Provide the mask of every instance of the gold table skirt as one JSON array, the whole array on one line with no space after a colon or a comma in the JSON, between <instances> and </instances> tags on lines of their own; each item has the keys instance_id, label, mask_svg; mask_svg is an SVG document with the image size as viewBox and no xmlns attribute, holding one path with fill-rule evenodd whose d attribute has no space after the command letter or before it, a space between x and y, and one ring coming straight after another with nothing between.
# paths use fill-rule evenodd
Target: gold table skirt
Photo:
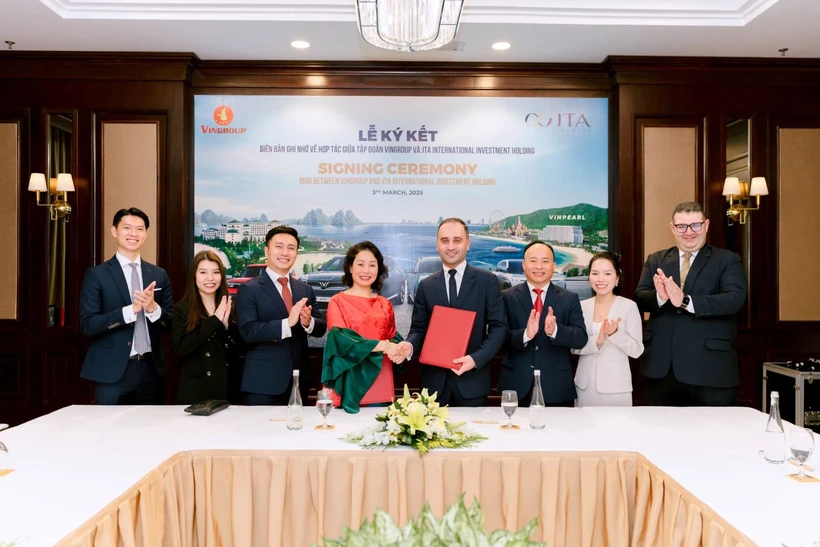
<instances>
[{"instance_id":1,"label":"gold table skirt","mask_svg":"<svg viewBox=\"0 0 820 547\"><path fill-rule=\"evenodd\" d=\"M433 452L421 457L409 450L369 451L209 451L180 452L166 461L57 545L84 547L152 546L183 547L307 546L320 543L322 537L338 538L345 526L356 528L364 518L371 518L377 508L385 509L402 525L419 512L426 500L438 516L463 493L468 504L476 497L483 508L487 529L519 530L535 516L540 520L532 538L546 543L548 547L627 546L722 547L751 546L755 544L641 455L631 452Z\"/></svg>"}]
</instances>

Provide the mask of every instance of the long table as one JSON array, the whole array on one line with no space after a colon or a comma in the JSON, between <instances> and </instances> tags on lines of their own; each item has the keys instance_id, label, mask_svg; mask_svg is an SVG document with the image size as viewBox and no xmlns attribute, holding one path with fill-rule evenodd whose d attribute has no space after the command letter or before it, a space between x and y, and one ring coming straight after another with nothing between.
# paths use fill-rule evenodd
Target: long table
<instances>
[{"instance_id":1,"label":"long table","mask_svg":"<svg viewBox=\"0 0 820 547\"><path fill-rule=\"evenodd\" d=\"M548 408L546 430L528 429L525 408L514 417L520 431L502 431L497 424L475 424L473 420L504 420L500 408L452 409L452 414L489 438L472 449L434 451L420 459L410 448L368 452L339 439L346 433L372 423L378 409L364 409L356 416L334 411L328 420L337 426L334 431L315 431L320 415L308 407L303 431L287 431L282 407L232 407L211 417L188 416L179 406L147 407L71 406L0 434L10 452L11 473L0 478L0 542L21 539L21 546L70 545L146 544L161 536L163 545L306 545L339 534L341 526L354 526L380 506L405 523L426 500L439 513L462 492L477 497L485 510L488 528L518 529L534 515L542 519L535 535L550 546L595 545L746 545L808 547L820 538L820 483L799 483L786 476L796 470L794 466L766 464L761 455L766 415L749 408ZM808 464L820 469L820 458L814 453Z\"/></svg>"}]
</instances>

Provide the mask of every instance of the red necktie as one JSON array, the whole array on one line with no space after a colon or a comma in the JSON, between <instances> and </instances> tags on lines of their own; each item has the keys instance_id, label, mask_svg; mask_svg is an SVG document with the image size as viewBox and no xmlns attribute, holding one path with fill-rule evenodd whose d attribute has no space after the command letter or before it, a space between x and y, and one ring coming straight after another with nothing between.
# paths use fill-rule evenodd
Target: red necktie
<instances>
[{"instance_id":1,"label":"red necktie","mask_svg":"<svg viewBox=\"0 0 820 547\"><path fill-rule=\"evenodd\" d=\"M533 291L536 295L534 303L534 309L537 313L541 313L543 306L541 298L541 294L543 293L543 289L535 288L534 287Z\"/></svg>"},{"instance_id":2,"label":"red necktie","mask_svg":"<svg viewBox=\"0 0 820 547\"><path fill-rule=\"evenodd\" d=\"M289 313L292 308L293 304L292 295L289 288L288 283L288 277L279 277L278 281L282 286L282 298L284 302L286 308Z\"/></svg>"}]
</instances>

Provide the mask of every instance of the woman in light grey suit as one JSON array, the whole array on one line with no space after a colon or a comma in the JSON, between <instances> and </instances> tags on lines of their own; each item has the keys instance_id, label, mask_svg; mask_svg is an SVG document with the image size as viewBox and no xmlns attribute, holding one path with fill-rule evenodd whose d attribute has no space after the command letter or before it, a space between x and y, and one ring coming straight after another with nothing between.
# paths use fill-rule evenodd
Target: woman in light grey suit
<instances>
[{"instance_id":1,"label":"woman in light grey suit","mask_svg":"<svg viewBox=\"0 0 820 547\"><path fill-rule=\"evenodd\" d=\"M612 293L620 279L621 269L618 255L604 251L593 256L589 266L589 281L595 296L581 302L586 328L589 337L585 348L571 351L580 357L575 379L578 397L575 406L632 406L632 384L629 357L636 358L643 354L642 331L642 321L636 302Z\"/></svg>"}]
</instances>

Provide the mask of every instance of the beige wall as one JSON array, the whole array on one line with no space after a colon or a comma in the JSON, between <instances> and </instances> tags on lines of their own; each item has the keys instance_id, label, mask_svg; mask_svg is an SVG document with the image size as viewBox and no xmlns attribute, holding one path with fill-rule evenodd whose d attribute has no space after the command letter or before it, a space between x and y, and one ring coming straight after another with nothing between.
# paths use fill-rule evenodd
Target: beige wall
<instances>
[{"instance_id":1,"label":"beige wall","mask_svg":"<svg viewBox=\"0 0 820 547\"><path fill-rule=\"evenodd\" d=\"M820 129L780 129L778 147L779 159L778 204L779 229L778 233L779 317L780 321L820 321L820 286L817 282L820 277L820 257L817 252L820 229L820 198L817 181L820 170Z\"/></svg>"},{"instance_id":2,"label":"beige wall","mask_svg":"<svg viewBox=\"0 0 820 547\"><path fill-rule=\"evenodd\" d=\"M675 246L675 239L669 228L672 212L678 203L695 200L697 184L697 127L643 127L643 148L642 152L644 203L644 254L647 255L658 250Z\"/></svg>"},{"instance_id":3,"label":"beige wall","mask_svg":"<svg viewBox=\"0 0 820 547\"><path fill-rule=\"evenodd\" d=\"M158 125L154 123L104 123L102 131L103 197L103 216L101 220L104 236L104 252L101 261L108 259L116 253L116 241L109 233L114 214L121 208L136 207L144 211L150 219L148 238L141 251L141 257L150 262L156 263L157 243L161 237L157 230L158 202Z\"/></svg>"},{"instance_id":4,"label":"beige wall","mask_svg":"<svg viewBox=\"0 0 820 547\"><path fill-rule=\"evenodd\" d=\"M18 127L16 123L0 123L0 197L0 216L4 224L2 237L0 237L0 254L3 258L0 262L0 319L17 319L18 264L19 220L18 204L20 196Z\"/></svg>"}]
</instances>

